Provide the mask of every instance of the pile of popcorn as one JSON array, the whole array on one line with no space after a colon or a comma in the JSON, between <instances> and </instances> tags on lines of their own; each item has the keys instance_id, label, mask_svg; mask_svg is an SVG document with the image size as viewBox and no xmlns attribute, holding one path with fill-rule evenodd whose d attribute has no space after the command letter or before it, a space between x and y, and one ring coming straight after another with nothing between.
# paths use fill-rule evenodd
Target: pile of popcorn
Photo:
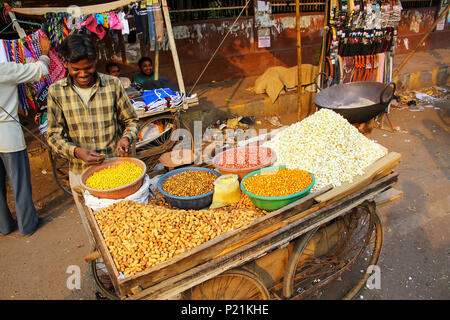
<instances>
[{"instance_id":1,"label":"pile of popcorn","mask_svg":"<svg viewBox=\"0 0 450 320\"><path fill-rule=\"evenodd\" d=\"M277 154L277 165L284 165L288 168L292 169L296 168L308 171L314 174L316 182L311 191L317 191L329 185L338 186L345 182L353 182L353 177L364 174L364 169L380 158L387 154L387 149L366 137L362 134L342 116L331 110L323 108L312 115L299 122L295 123L279 132L273 139L263 145L272 148Z\"/></svg>"}]
</instances>

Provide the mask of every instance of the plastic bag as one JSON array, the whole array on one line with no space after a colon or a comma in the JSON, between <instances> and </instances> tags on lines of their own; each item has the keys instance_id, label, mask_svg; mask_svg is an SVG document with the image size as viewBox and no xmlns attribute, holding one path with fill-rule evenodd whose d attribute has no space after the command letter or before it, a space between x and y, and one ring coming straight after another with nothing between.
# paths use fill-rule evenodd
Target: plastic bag
<instances>
[{"instance_id":1,"label":"plastic bag","mask_svg":"<svg viewBox=\"0 0 450 320\"><path fill-rule=\"evenodd\" d=\"M84 192L85 205L95 211L105 208L120 201L124 200L128 200L143 204L148 204L148 201L151 194L149 189L151 184L151 181L147 174L145 175L143 183L140 189L136 192L123 199L109 199L99 198L92 195L86 190Z\"/></svg>"},{"instance_id":2,"label":"plastic bag","mask_svg":"<svg viewBox=\"0 0 450 320\"><path fill-rule=\"evenodd\" d=\"M215 180L214 185L214 190L212 203L210 208L217 208L236 203L240 200L241 194L240 187L238 179L238 175L234 174L227 174L221 176Z\"/></svg>"}]
</instances>

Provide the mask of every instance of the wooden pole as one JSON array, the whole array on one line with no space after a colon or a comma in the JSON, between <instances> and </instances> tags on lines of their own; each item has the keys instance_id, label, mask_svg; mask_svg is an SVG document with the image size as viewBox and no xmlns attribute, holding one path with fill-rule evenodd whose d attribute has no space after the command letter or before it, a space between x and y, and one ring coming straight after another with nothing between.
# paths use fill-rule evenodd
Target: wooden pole
<instances>
[{"instance_id":1,"label":"wooden pole","mask_svg":"<svg viewBox=\"0 0 450 320\"><path fill-rule=\"evenodd\" d=\"M157 40L155 40L155 59L154 74L154 78L155 80L159 80L159 41Z\"/></svg>"},{"instance_id":2,"label":"wooden pole","mask_svg":"<svg viewBox=\"0 0 450 320\"><path fill-rule=\"evenodd\" d=\"M416 51L422 44L430 34L436 26L441 19L446 15L449 10L449 6L448 4L445 10L444 10L436 20L429 30L422 38L417 45L414 50L412 50L409 54L402 62L394 71L393 73L393 77L394 77L398 74L399 70L403 67Z\"/></svg>"},{"instance_id":3,"label":"wooden pole","mask_svg":"<svg viewBox=\"0 0 450 320\"><path fill-rule=\"evenodd\" d=\"M178 56L175 42L171 23L168 9L167 2L166 0L162 0L162 4L163 14L165 22L170 46L174 62L175 69L178 82L178 85L181 93L186 93L185 88Z\"/></svg>"},{"instance_id":4,"label":"wooden pole","mask_svg":"<svg viewBox=\"0 0 450 320\"><path fill-rule=\"evenodd\" d=\"M323 72L323 66L324 64L327 39L328 29L329 29L328 24L329 5L328 5L330 0L325 0L324 22L322 41L322 46L318 69L319 72Z\"/></svg>"},{"instance_id":5,"label":"wooden pole","mask_svg":"<svg viewBox=\"0 0 450 320\"><path fill-rule=\"evenodd\" d=\"M296 0L296 18L297 40L297 69L298 75L297 98L297 114L298 120L301 120L302 104L302 75L301 68L302 64L301 49L301 42L300 19L300 11L299 0Z\"/></svg>"},{"instance_id":6,"label":"wooden pole","mask_svg":"<svg viewBox=\"0 0 450 320\"><path fill-rule=\"evenodd\" d=\"M17 32L20 38L22 38L26 37L26 34L23 28L22 29L17 20L15 15L16 14L11 11L12 9L9 5L5 3L4 5L13 24L14 28Z\"/></svg>"}]
</instances>

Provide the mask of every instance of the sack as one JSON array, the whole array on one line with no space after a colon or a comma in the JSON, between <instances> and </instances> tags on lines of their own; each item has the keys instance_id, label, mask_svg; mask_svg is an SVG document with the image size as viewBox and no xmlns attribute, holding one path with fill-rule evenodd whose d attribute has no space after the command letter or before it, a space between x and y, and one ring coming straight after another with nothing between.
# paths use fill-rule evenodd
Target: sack
<instances>
[{"instance_id":1,"label":"sack","mask_svg":"<svg viewBox=\"0 0 450 320\"><path fill-rule=\"evenodd\" d=\"M109 207L109 206L114 204L123 200L127 200L137 202L135 203L147 204L150 196L150 189L151 181L147 174L145 175L143 183L141 187L138 191L131 195L123 199L110 199L98 198L92 195L86 190L84 192L85 205L95 211L105 208Z\"/></svg>"}]
</instances>

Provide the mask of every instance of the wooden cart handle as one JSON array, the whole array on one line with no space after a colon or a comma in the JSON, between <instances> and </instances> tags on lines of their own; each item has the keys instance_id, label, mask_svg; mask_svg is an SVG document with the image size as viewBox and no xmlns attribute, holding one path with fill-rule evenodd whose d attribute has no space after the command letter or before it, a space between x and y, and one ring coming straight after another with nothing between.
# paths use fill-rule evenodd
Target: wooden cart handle
<instances>
[{"instance_id":1,"label":"wooden cart handle","mask_svg":"<svg viewBox=\"0 0 450 320\"><path fill-rule=\"evenodd\" d=\"M101 253L97 250L95 251L94 251L87 255L84 259L86 262L89 262L99 258L101 258Z\"/></svg>"}]
</instances>

